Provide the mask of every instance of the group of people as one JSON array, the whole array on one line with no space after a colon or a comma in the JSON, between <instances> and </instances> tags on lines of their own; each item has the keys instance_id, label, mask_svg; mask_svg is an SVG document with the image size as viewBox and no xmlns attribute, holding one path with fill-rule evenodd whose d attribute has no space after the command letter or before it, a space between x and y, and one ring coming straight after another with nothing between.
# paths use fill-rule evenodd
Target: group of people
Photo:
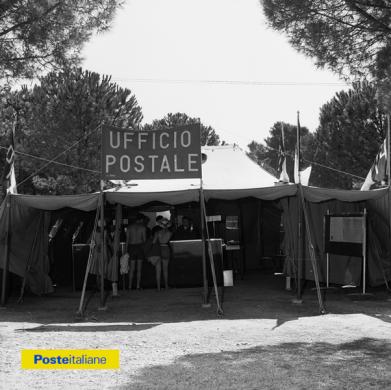
<instances>
[{"instance_id":1,"label":"group of people","mask_svg":"<svg viewBox=\"0 0 391 390\"><path fill-rule=\"evenodd\" d=\"M135 271L137 270L136 279L136 288L140 289L142 267L145 260L149 261L155 268L156 274L156 280L157 290L161 289L161 274L163 269L164 288L168 289L168 267L170 259L170 251L169 242L173 234L170 221L162 216L156 217L156 224L152 230L147 227L145 221L145 216L141 213L137 215L135 222L128 226L126 237L126 251L129 256L129 288L131 290Z\"/></svg>"},{"instance_id":2,"label":"group of people","mask_svg":"<svg viewBox=\"0 0 391 390\"><path fill-rule=\"evenodd\" d=\"M141 289L141 278L143 265L146 260L155 267L156 281L157 290L161 290L161 276L163 273L164 288L169 289L168 276L168 270L171 254L169 241L173 239L178 240L186 240L198 238L198 234L193 225L188 217L183 217L181 225L176 230L168 219L162 216L157 216L155 226L151 229L148 227L149 219L146 215L139 213L133 223L128 226L126 230L126 255L121 257L121 267L120 274L129 274L129 289L132 289L134 277L136 276L136 289ZM105 259L103 272L106 276L110 271L115 272L115 267L110 267L110 262L114 254L114 237L115 225L109 227L105 226L103 232L99 225L96 230L95 245L91 273L100 275L100 269L101 265L100 260L101 252L103 249Z\"/></svg>"}]
</instances>

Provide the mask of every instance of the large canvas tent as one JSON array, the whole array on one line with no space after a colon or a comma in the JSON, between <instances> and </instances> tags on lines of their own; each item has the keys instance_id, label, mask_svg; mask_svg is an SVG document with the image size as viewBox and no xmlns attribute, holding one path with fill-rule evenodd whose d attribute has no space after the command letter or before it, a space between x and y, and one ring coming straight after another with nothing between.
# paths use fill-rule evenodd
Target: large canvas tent
<instances>
[{"instance_id":1,"label":"large canvas tent","mask_svg":"<svg viewBox=\"0 0 391 390\"><path fill-rule=\"evenodd\" d=\"M203 193L207 204L214 200L227 201L251 201L250 208L258 202L272 202L281 210L285 229L284 250L294 274L298 261L298 239L297 235L299 191L298 186L293 184L274 186L276 179L254 163L238 147L205 147L203 151L208 156L203 168ZM47 276L48 270L47 249L48 213L67 207L85 212L97 210L100 194L88 194L84 195L56 196L10 195L0 208L0 267L4 269L7 225L10 217L9 258L9 270L19 276L24 277L32 290L37 293L47 292L49 282ZM369 284L378 286L391 278L389 218L389 189L366 191L346 191L304 187L303 193L310 220L312 235L320 271L320 278L324 281L325 261L322 232L323 218L326 211L358 211L366 207L369 212ZM177 205L190 202L200 202L200 182L183 180L165 181L155 182L130 182L127 186L104 192L104 198L108 203L136 207L155 201L170 205ZM343 283L347 267L351 275L352 279L359 282L361 270L351 259L337 257L331 265L330 283ZM307 253L304 257L304 277L308 279L314 278ZM248 223L256 223L255 219Z\"/></svg>"}]
</instances>

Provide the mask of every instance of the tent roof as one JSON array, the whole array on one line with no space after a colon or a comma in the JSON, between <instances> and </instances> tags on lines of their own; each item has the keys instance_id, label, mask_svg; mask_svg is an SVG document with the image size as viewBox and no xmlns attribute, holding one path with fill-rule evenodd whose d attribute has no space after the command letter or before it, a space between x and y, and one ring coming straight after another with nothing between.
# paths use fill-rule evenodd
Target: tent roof
<instances>
[{"instance_id":1,"label":"tent roof","mask_svg":"<svg viewBox=\"0 0 391 390\"><path fill-rule=\"evenodd\" d=\"M204 195L206 200L213 199L233 200L250 197L266 200L273 200L296 195L298 186L292 184L282 185L274 185L278 180L249 158L243 150L235 145L226 145L224 146L207 146L202 148L202 152L207 155L207 160L202 166ZM128 182L126 186L105 191L105 196L108 201L134 207L156 201L172 205L191 202L199 200L200 179L178 179L176 180L137 180ZM99 193L91 194L56 196L42 195L12 195L12 202L22 205L45 210L54 210L66 207L87 211L94 210L98 205ZM381 198L387 194L388 189L365 191L342 190L311 187L302 187L306 201L318 203L335 199L347 202L355 202Z\"/></svg>"},{"instance_id":2,"label":"tent roof","mask_svg":"<svg viewBox=\"0 0 391 390\"><path fill-rule=\"evenodd\" d=\"M99 198L99 193L92 194L68 195L59 196L51 195L26 195L20 194L10 195L13 203L38 209L47 210L54 210L66 207L87 211L93 210L97 207ZM139 206L154 201L158 201L173 205L199 200L199 188L187 189L189 190L152 192L137 192L109 191L105 192L105 196L108 201L112 203L119 203L130 206ZM213 190L204 190L205 200L214 199L231 200L252 197L263 200L274 200L286 197L295 196L297 192L297 185L282 185L270 187L243 189ZM388 194L388 188L366 191L361 191L330 189L311 187L303 187L304 196L307 201L317 203L333 200L337 200L347 202L358 202L382 198Z\"/></svg>"}]
</instances>

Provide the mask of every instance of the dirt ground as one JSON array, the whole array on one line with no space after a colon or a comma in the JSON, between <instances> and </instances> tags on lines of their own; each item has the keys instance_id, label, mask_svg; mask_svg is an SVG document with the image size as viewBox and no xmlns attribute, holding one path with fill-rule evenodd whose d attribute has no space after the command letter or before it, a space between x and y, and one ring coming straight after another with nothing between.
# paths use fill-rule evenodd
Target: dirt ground
<instances>
[{"instance_id":1,"label":"dirt ground","mask_svg":"<svg viewBox=\"0 0 391 390\"><path fill-rule=\"evenodd\" d=\"M224 317L218 319L215 305L207 309L201 307L201 291L197 289L174 289L162 292L151 290L122 292L119 298L108 298L108 311L98 311L99 297L97 293L89 300L85 320L77 319L75 313L78 306L78 294L56 292L52 297L27 297L22 305L17 305L15 296L11 298L6 309L0 310L0 389L9 389L249 389L391 389L391 295L383 288L375 290L372 298L365 300L347 295L346 291L326 292L325 299L328 314L319 316L316 295L310 288L305 289L302 305L292 304L293 294L283 290L283 278L252 276L225 291ZM121 368L115 371L105 370L23 371L20 367L20 349L120 349Z\"/></svg>"}]
</instances>

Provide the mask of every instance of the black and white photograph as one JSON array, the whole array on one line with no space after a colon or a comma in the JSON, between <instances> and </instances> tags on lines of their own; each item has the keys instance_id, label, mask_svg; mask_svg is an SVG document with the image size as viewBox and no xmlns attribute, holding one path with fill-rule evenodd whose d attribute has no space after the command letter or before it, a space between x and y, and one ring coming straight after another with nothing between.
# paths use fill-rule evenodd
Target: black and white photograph
<instances>
[{"instance_id":1,"label":"black and white photograph","mask_svg":"<svg viewBox=\"0 0 391 390\"><path fill-rule=\"evenodd\" d=\"M31 390L36 389L223 390L388 390L391 384L391 0L0 0L0 389Z\"/></svg>"}]
</instances>

